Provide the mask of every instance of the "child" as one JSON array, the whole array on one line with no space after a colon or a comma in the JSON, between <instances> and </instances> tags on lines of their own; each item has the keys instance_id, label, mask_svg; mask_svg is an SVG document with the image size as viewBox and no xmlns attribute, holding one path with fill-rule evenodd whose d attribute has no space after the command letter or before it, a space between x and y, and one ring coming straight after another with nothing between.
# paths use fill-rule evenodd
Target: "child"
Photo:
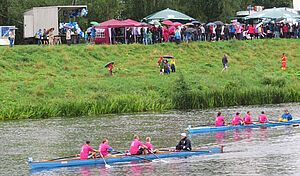
<instances>
[{"instance_id":1,"label":"child","mask_svg":"<svg viewBox=\"0 0 300 176\"><path fill-rule=\"evenodd\" d=\"M171 72L174 73L175 73L175 58L173 57L170 63L171 67Z\"/></svg>"},{"instance_id":2,"label":"child","mask_svg":"<svg viewBox=\"0 0 300 176\"><path fill-rule=\"evenodd\" d=\"M170 74L170 66L169 61L166 60L165 67L167 75L168 74Z\"/></svg>"}]
</instances>

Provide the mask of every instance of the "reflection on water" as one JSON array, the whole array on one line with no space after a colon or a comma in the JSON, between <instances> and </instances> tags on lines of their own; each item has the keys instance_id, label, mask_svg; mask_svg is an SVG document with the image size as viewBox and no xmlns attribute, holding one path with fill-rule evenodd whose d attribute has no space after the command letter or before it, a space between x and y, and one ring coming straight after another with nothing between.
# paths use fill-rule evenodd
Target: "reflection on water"
<instances>
[{"instance_id":1,"label":"reflection on water","mask_svg":"<svg viewBox=\"0 0 300 176\"><path fill-rule=\"evenodd\" d=\"M184 132L188 125L204 125L213 124L216 112L220 111L228 122L236 112L242 112L251 111L253 117L257 117L264 110L270 120L278 120L284 109L288 109L294 118L300 117L299 103L291 103L289 104L219 108L206 110L180 111L171 111L160 113L156 112L150 113L115 115L107 115L99 117L59 118L32 120L8 121L0 122L0 145L1 159L0 172L9 175L51 175L81 175L85 176L104 175L170 175L175 176L180 175L297 175L300 171L300 127L286 126L268 128L242 129L210 133L189 135L192 142L193 148L221 145L225 146L223 154L203 155L186 158L167 158L168 164L159 161L117 164L110 164L112 168L107 168L103 165L95 165L80 167L55 168L46 170L30 170L25 164L28 156L33 156L34 160L43 160L73 155L78 153L85 140L90 140L92 147L97 149L103 138L108 138L112 147L119 151L124 151L129 149L133 134L138 134L142 143L149 135L155 148L164 148L176 146L180 138L180 133Z\"/></svg>"}]
</instances>

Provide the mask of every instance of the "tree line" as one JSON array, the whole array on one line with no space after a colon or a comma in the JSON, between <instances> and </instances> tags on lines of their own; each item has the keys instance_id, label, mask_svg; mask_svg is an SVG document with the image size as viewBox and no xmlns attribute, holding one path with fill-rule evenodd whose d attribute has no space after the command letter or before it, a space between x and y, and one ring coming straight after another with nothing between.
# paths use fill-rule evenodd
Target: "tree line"
<instances>
[{"instance_id":1,"label":"tree line","mask_svg":"<svg viewBox=\"0 0 300 176\"><path fill-rule=\"evenodd\" d=\"M19 28L16 33L16 42L22 42L23 38L23 13L33 7L64 5L87 5L89 13L86 17L77 18L80 25L83 30L89 26L89 21L95 21L100 22L111 19L117 19L121 20L129 18L138 21L147 16L155 12L168 8L182 12L196 19L201 22L210 22L219 20L225 22L229 22L231 18L235 16L237 11L246 10L248 5L255 6L260 5L266 8L279 7L292 7L292 0L0 0L0 26L13 25ZM62 20L61 22L67 22Z\"/></svg>"}]
</instances>

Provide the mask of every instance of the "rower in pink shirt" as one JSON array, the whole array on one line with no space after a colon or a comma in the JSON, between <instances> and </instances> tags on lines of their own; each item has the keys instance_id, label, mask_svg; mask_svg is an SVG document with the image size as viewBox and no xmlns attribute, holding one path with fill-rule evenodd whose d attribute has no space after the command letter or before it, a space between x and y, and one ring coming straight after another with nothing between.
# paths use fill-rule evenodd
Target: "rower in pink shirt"
<instances>
[{"instance_id":1,"label":"rower in pink shirt","mask_svg":"<svg viewBox=\"0 0 300 176\"><path fill-rule=\"evenodd\" d=\"M252 124L253 120L252 122L252 118L251 115L250 117L251 113L252 112L248 111L246 116L243 117L243 121L245 122L245 125L249 125Z\"/></svg>"},{"instance_id":2,"label":"rower in pink shirt","mask_svg":"<svg viewBox=\"0 0 300 176\"><path fill-rule=\"evenodd\" d=\"M151 143L151 139L152 138L148 137L146 139L147 143L146 141L145 146L147 147L148 151L148 153L154 153L158 152L158 149L155 150L152 144Z\"/></svg>"},{"instance_id":3,"label":"rower in pink shirt","mask_svg":"<svg viewBox=\"0 0 300 176\"><path fill-rule=\"evenodd\" d=\"M101 158L106 156L110 153L109 152L113 151L113 148L108 145L108 140L106 139L105 138L99 146L99 150L98 148L99 155Z\"/></svg>"},{"instance_id":4,"label":"rower in pink shirt","mask_svg":"<svg viewBox=\"0 0 300 176\"><path fill-rule=\"evenodd\" d=\"M144 146L142 142L139 141L139 137L136 135L135 134L133 138L135 139L131 142L130 150L130 154L135 155L141 155L143 153L143 149L147 146Z\"/></svg>"},{"instance_id":5,"label":"rower in pink shirt","mask_svg":"<svg viewBox=\"0 0 300 176\"><path fill-rule=\"evenodd\" d=\"M80 154L80 159L88 159L88 158L90 151L96 152L98 151L94 150L91 146L90 148L90 141L86 141L86 144L82 146ZM94 153L93 155L95 155Z\"/></svg>"},{"instance_id":6,"label":"rower in pink shirt","mask_svg":"<svg viewBox=\"0 0 300 176\"><path fill-rule=\"evenodd\" d=\"M233 126L238 125L242 125L243 120L242 119L239 115L241 113L237 112L235 116L233 116L232 120L232 124Z\"/></svg>"},{"instance_id":7,"label":"rower in pink shirt","mask_svg":"<svg viewBox=\"0 0 300 176\"><path fill-rule=\"evenodd\" d=\"M225 122L224 117L221 116L221 112L218 112L218 115L215 120L215 126L225 126Z\"/></svg>"},{"instance_id":8,"label":"rower in pink shirt","mask_svg":"<svg viewBox=\"0 0 300 176\"><path fill-rule=\"evenodd\" d=\"M264 115L264 111L262 111L258 118L259 122L261 123L265 123L269 121L265 114Z\"/></svg>"}]
</instances>

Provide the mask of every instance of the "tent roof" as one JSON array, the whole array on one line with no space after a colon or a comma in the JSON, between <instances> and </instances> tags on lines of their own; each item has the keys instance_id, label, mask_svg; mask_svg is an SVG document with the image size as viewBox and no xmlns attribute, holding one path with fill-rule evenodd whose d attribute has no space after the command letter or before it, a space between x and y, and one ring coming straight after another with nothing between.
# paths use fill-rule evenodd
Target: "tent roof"
<instances>
[{"instance_id":1,"label":"tent roof","mask_svg":"<svg viewBox=\"0 0 300 176\"><path fill-rule=\"evenodd\" d=\"M123 22L127 22L126 23L132 24L137 27L140 27L141 25L141 23L140 22L129 19L121 21Z\"/></svg>"},{"instance_id":2,"label":"tent roof","mask_svg":"<svg viewBox=\"0 0 300 176\"><path fill-rule=\"evenodd\" d=\"M274 8L270 9L266 9L262 11L246 16L245 18L249 19L260 18L269 18L273 19L282 18L300 18L300 15L293 13L281 8Z\"/></svg>"},{"instance_id":3,"label":"tent roof","mask_svg":"<svg viewBox=\"0 0 300 176\"><path fill-rule=\"evenodd\" d=\"M167 9L157 12L148 16L142 19L147 21L154 20L161 20L159 21L166 20L180 20L191 21L195 20L195 19L189 16L177 11L167 8Z\"/></svg>"},{"instance_id":4,"label":"tent roof","mask_svg":"<svg viewBox=\"0 0 300 176\"><path fill-rule=\"evenodd\" d=\"M112 28L127 27L131 27L134 25L129 23L128 23L113 19L111 20L106 21L98 24L100 24L99 28L100 27L105 27Z\"/></svg>"}]
</instances>

